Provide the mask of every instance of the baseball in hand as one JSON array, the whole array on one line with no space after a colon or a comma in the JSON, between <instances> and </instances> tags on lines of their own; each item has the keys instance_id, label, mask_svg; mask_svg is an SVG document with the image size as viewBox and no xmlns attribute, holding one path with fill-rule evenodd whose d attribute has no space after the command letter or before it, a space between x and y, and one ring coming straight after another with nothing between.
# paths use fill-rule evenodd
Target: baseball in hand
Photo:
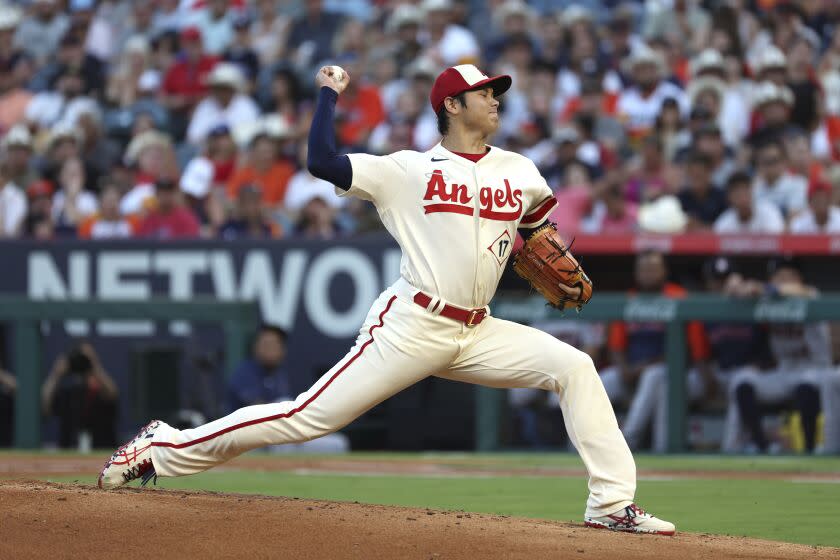
<instances>
[{"instance_id":1,"label":"baseball in hand","mask_svg":"<svg viewBox=\"0 0 840 560\"><path fill-rule=\"evenodd\" d=\"M345 75L345 71L341 67L336 65L329 66L332 71L332 75L335 80L339 82L343 81Z\"/></svg>"}]
</instances>

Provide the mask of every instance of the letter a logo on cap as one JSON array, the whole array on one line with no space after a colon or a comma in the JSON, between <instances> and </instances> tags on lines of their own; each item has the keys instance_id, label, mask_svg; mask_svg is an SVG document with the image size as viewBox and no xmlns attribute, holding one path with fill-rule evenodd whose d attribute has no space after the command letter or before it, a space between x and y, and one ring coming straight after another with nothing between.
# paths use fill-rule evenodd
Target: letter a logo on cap
<instances>
[{"instance_id":1,"label":"letter a logo on cap","mask_svg":"<svg viewBox=\"0 0 840 560\"><path fill-rule=\"evenodd\" d=\"M447 68L437 77L430 94L430 102L436 113L440 111L446 98L456 96L463 92L486 87L493 88L495 96L500 96L511 87L512 79L507 75L501 75L490 78L473 65L468 64Z\"/></svg>"}]
</instances>

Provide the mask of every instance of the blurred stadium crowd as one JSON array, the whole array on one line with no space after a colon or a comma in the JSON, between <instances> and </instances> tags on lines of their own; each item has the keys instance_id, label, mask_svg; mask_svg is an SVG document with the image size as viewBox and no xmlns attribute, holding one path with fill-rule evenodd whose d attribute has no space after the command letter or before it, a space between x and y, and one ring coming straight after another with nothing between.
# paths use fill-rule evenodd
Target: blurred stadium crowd
<instances>
[{"instance_id":1,"label":"blurred stadium crowd","mask_svg":"<svg viewBox=\"0 0 840 560\"><path fill-rule=\"evenodd\" d=\"M510 73L514 86L502 99L502 128L493 143L525 154L538 165L561 201L555 218L566 231L609 232L647 231L786 232L840 232L840 33L836 33L840 3L830 0L491 0L484 2L461 0L306 0L295 2L268 0L32 0L0 3L0 236L37 238L196 237L332 237L381 228L370 205L336 198L330 185L313 178L305 168L306 137L314 98L313 75L324 62L342 65L353 79L337 105L337 133L342 150L385 153L403 149L427 150L440 139L428 96L434 78L444 67L472 61L488 73Z\"/></svg>"}]
</instances>

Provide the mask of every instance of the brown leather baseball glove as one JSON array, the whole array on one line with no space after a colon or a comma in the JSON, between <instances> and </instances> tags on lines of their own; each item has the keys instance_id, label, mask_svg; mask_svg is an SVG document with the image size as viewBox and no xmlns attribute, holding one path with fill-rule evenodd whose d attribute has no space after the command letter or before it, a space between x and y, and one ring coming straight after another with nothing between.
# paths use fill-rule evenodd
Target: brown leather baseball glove
<instances>
[{"instance_id":1,"label":"brown leather baseball glove","mask_svg":"<svg viewBox=\"0 0 840 560\"><path fill-rule=\"evenodd\" d=\"M591 299L593 288L592 283L563 241L552 222L548 222L531 234L520 251L513 257L513 270L529 282L531 286L543 295L550 305L559 309L575 308L579 311Z\"/></svg>"}]
</instances>

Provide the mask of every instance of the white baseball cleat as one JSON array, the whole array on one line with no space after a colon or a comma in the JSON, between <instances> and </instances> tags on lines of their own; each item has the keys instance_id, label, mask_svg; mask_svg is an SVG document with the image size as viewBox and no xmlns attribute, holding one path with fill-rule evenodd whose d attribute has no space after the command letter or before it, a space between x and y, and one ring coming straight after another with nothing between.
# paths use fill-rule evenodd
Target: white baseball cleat
<instances>
[{"instance_id":1,"label":"white baseball cleat","mask_svg":"<svg viewBox=\"0 0 840 560\"><path fill-rule=\"evenodd\" d=\"M151 457L152 439L155 430L163 422L156 420L151 422L140 430L136 436L122 447L118 448L105 464L98 478L98 487L104 489L111 489L119 487L133 480L140 478L142 479L141 485L145 485L150 479L156 476Z\"/></svg>"},{"instance_id":2,"label":"white baseball cleat","mask_svg":"<svg viewBox=\"0 0 840 560\"><path fill-rule=\"evenodd\" d=\"M674 524L657 518L644 511L635 504L630 505L610 515L595 517L585 517L585 527L608 529L625 532L644 533L672 536L676 533Z\"/></svg>"}]
</instances>

